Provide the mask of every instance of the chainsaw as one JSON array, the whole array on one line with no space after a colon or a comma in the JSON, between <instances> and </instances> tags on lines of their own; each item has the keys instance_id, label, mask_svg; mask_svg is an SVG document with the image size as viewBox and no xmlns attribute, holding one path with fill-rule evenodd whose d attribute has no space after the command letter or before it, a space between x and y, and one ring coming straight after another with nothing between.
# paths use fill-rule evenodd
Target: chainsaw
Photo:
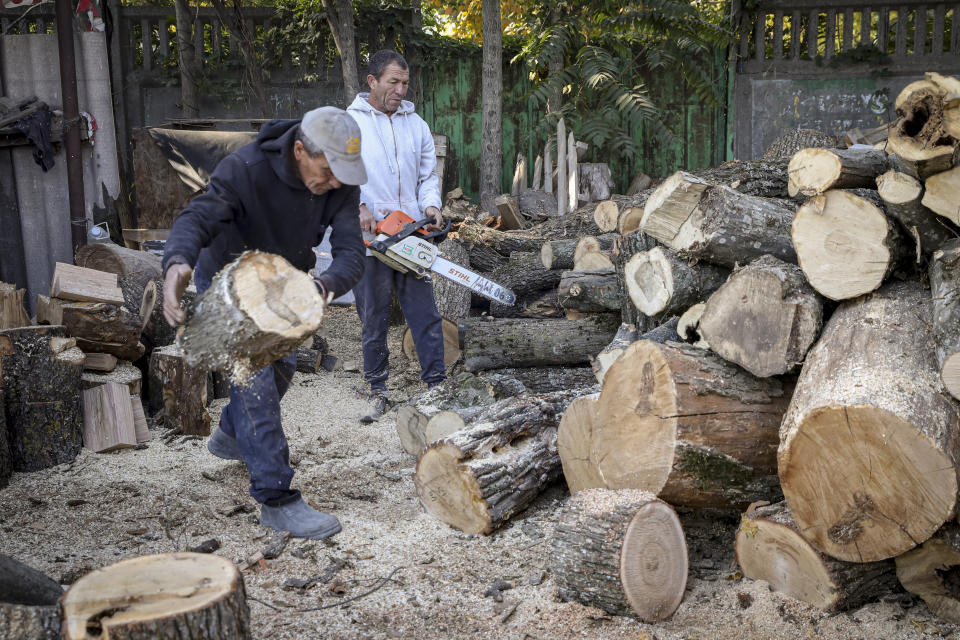
<instances>
[{"instance_id":1,"label":"chainsaw","mask_svg":"<svg viewBox=\"0 0 960 640\"><path fill-rule=\"evenodd\" d=\"M429 239L444 235L450 230L449 220L445 229L431 233L422 228L433 221L430 217L416 222L402 211L396 210L377 223L377 233L373 240L365 242L372 255L394 269L403 273L409 272L419 278L428 277L431 272L463 286L491 300L507 305L513 305L517 298L513 292L443 257L441 251Z\"/></svg>"}]
</instances>

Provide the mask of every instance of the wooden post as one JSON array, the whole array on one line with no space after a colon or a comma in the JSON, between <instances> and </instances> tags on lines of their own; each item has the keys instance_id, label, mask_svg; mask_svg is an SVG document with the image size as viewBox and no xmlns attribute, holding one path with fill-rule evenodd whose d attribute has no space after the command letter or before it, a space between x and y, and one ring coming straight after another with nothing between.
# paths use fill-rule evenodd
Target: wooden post
<instances>
[{"instance_id":1,"label":"wooden post","mask_svg":"<svg viewBox=\"0 0 960 640\"><path fill-rule=\"evenodd\" d=\"M558 123L557 128L557 188L558 216L564 216L567 211L568 203L567 144L567 138L564 120L561 118Z\"/></svg>"},{"instance_id":2,"label":"wooden post","mask_svg":"<svg viewBox=\"0 0 960 640\"><path fill-rule=\"evenodd\" d=\"M544 165L543 190L547 193L553 193L553 169L551 152L549 142L544 149Z\"/></svg>"},{"instance_id":3,"label":"wooden post","mask_svg":"<svg viewBox=\"0 0 960 640\"><path fill-rule=\"evenodd\" d=\"M577 209L578 202L579 186L577 147L572 130L568 135L566 161L567 159L567 177L568 183L567 196L568 200L567 205L567 213L570 213Z\"/></svg>"}]
</instances>

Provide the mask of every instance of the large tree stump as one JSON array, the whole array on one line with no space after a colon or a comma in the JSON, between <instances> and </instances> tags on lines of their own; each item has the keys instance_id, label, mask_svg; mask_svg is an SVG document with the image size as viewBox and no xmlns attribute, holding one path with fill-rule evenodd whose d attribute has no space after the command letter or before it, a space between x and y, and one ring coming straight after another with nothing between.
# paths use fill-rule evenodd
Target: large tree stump
<instances>
[{"instance_id":1,"label":"large tree stump","mask_svg":"<svg viewBox=\"0 0 960 640\"><path fill-rule=\"evenodd\" d=\"M819 293L833 300L842 300L869 293L879 287L907 253L907 246L898 228L890 222L876 203L848 191L833 190L809 199L797 212L793 221L791 234L800 266L809 282Z\"/></svg>"},{"instance_id":2,"label":"large tree stump","mask_svg":"<svg viewBox=\"0 0 960 640\"><path fill-rule=\"evenodd\" d=\"M955 521L946 524L921 545L897 557L895 561L897 577L904 588L922 599L933 614L955 624L960 623L960 591L957 586L960 575L960 529Z\"/></svg>"},{"instance_id":3,"label":"large tree stump","mask_svg":"<svg viewBox=\"0 0 960 640\"><path fill-rule=\"evenodd\" d=\"M560 475L561 469L556 444L559 417L579 391L562 391L547 395L535 396L524 395L506 399L491 406L473 418L467 427L429 446L419 459L413 479L421 503L427 512L446 523L467 533L490 533L524 508Z\"/></svg>"},{"instance_id":4,"label":"large tree stump","mask_svg":"<svg viewBox=\"0 0 960 640\"><path fill-rule=\"evenodd\" d=\"M823 307L821 299L807 282L799 268L768 255L762 257L739 269L708 299L700 320L699 331L714 352L759 377L784 374L801 366L807 352L818 336L822 325Z\"/></svg>"},{"instance_id":5,"label":"large tree stump","mask_svg":"<svg viewBox=\"0 0 960 640\"><path fill-rule=\"evenodd\" d=\"M682 312L692 305L703 301L722 285L730 274L729 269L705 263L693 264L679 258L672 250L662 247L655 247L650 250L634 254L624 266L624 279L630 299L638 310L648 316L668 316Z\"/></svg>"},{"instance_id":6,"label":"large tree stump","mask_svg":"<svg viewBox=\"0 0 960 640\"><path fill-rule=\"evenodd\" d=\"M615 333L620 322L609 314L601 314L579 320L553 319L507 319L491 320L479 318L469 318L461 320L460 324L464 337L463 351L466 370L471 371L509 367L531 367L585 364L608 343Z\"/></svg>"},{"instance_id":7,"label":"large tree stump","mask_svg":"<svg viewBox=\"0 0 960 640\"><path fill-rule=\"evenodd\" d=\"M924 195L921 201L923 205L927 207L935 213L948 219L955 224L960 224L960 203L957 198L957 194L960 190L960 166L951 169L926 178Z\"/></svg>"},{"instance_id":8,"label":"large tree stump","mask_svg":"<svg viewBox=\"0 0 960 640\"><path fill-rule=\"evenodd\" d=\"M862 563L852 563L834 559L816 550L802 535L785 504L781 503L757 508L744 514L737 532L735 545L738 563L744 576L752 579L766 581L771 589L828 612L851 610L873 601L898 588L893 560Z\"/></svg>"},{"instance_id":9,"label":"large tree stump","mask_svg":"<svg viewBox=\"0 0 960 640\"><path fill-rule=\"evenodd\" d=\"M63 325L66 329L66 335L77 338L77 345L84 351L98 353L108 353L124 360L135 361L144 354L145 348L139 341L142 324L140 316L129 311L123 306L101 302L73 302L37 295L37 320L38 324Z\"/></svg>"},{"instance_id":10,"label":"large tree stump","mask_svg":"<svg viewBox=\"0 0 960 640\"><path fill-rule=\"evenodd\" d=\"M597 607L615 615L632 615L648 623L669 619L682 600L687 583L688 565L687 547L680 521L672 508L649 492L633 490L608 491L595 489L581 492L569 499L560 516L553 541L553 576L557 582L561 598Z\"/></svg>"},{"instance_id":11,"label":"large tree stump","mask_svg":"<svg viewBox=\"0 0 960 640\"><path fill-rule=\"evenodd\" d=\"M619 291L615 272L612 268L586 271L563 271L557 292L559 302L564 309L585 312L597 312L620 311Z\"/></svg>"},{"instance_id":12,"label":"large tree stump","mask_svg":"<svg viewBox=\"0 0 960 640\"><path fill-rule=\"evenodd\" d=\"M296 269L280 256L255 251L245 253L221 270L214 278L209 289L199 297L192 317L187 321L178 339L188 364L227 372L241 383L253 373L293 350L306 338L314 334L321 324L323 313L321 296L311 276Z\"/></svg>"},{"instance_id":13,"label":"large tree stump","mask_svg":"<svg viewBox=\"0 0 960 640\"><path fill-rule=\"evenodd\" d=\"M937 249L932 255L929 271L929 278L933 303L933 332L935 351L941 379L947 391L956 398L960 398L960 240L953 240Z\"/></svg>"},{"instance_id":14,"label":"large tree stump","mask_svg":"<svg viewBox=\"0 0 960 640\"><path fill-rule=\"evenodd\" d=\"M186 435L195 435L206 436L210 435L211 418L206 409L207 401L207 380L206 371L198 367L191 365L176 345L153 350L150 358L149 369L150 382L148 386L150 411L155 413L162 410L164 423L167 428Z\"/></svg>"},{"instance_id":15,"label":"large tree stump","mask_svg":"<svg viewBox=\"0 0 960 640\"><path fill-rule=\"evenodd\" d=\"M793 155L788 166L789 181L788 186L789 194L792 198L799 193L808 196L816 195L831 189L874 187L876 177L887 170L888 162L886 153L877 149L839 149L805 148Z\"/></svg>"},{"instance_id":16,"label":"large tree stump","mask_svg":"<svg viewBox=\"0 0 960 640\"><path fill-rule=\"evenodd\" d=\"M782 422L778 462L783 491L798 526L818 549L840 560L866 562L888 558L906 551L930 537L954 513L957 503L960 412L940 383L930 327L932 323L930 298L917 283L906 282L890 285L868 297L844 303L834 312L817 344L808 353L789 408Z\"/></svg>"},{"instance_id":17,"label":"large tree stump","mask_svg":"<svg viewBox=\"0 0 960 640\"><path fill-rule=\"evenodd\" d=\"M895 218L914 239L917 246L917 261L923 256L928 256L946 242L957 236L949 223L924 206L921 202L923 188L920 182L907 174L891 169L877 178L877 192L883 200L886 213Z\"/></svg>"},{"instance_id":18,"label":"large tree stump","mask_svg":"<svg viewBox=\"0 0 960 640\"><path fill-rule=\"evenodd\" d=\"M163 274L161 258L148 252L129 249L110 242L88 244L78 248L75 255L75 265L115 274L121 277L134 274L144 274L155 279L161 279Z\"/></svg>"},{"instance_id":19,"label":"large tree stump","mask_svg":"<svg viewBox=\"0 0 960 640\"><path fill-rule=\"evenodd\" d=\"M434 298L437 309L441 316L456 321L461 318L469 315L471 303L471 290L444 277L432 277ZM460 242L453 238L447 238L437 246L444 257L453 262L465 267L470 268L469 254Z\"/></svg>"},{"instance_id":20,"label":"large tree stump","mask_svg":"<svg viewBox=\"0 0 960 640\"><path fill-rule=\"evenodd\" d=\"M213 554L185 553L171 553L130 558L94 571L77 580L63 596L63 637L67 640L85 640L92 637L107 637L118 640L154 640L160 638L203 638L211 640L235 640L251 638L250 616L242 577L234 564L226 559Z\"/></svg>"},{"instance_id":21,"label":"large tree stump","mask_svg":"<svg viewBox=\"0 0 960 640\"><path fill-rule=\"evenodd\" d=\"M34 471L72 461L80 451L82 444L82 415L80 390L84 356L76 347L59 350L58 342L64 338L64 328L60 326L34 326L0 331L0 369L3 378L5 414L13 470Z\"/></svg>"},{"instance_id":22,"label":"large tree stump","mask_svg":"<svg viewBox=\"0 0 960 640\"><path fill-rule=\"evenodd\" d=\"M701 507L733 507L764 499L780 499L776 471L777 429L789 399L789 390L777 379L759 379L705 350L675 343L661 344L638 340L608 369L592 421L564 423L561 428L590 429L586 435L569 434L568 443L579 443L580 450L570 449L566 454L577 460L588 460L595 470L589 477L566 479L575 486L588 488L597 477L603 480L599 488L633 488L651 491L674 505Z\"/></svg>"}]
</instances>

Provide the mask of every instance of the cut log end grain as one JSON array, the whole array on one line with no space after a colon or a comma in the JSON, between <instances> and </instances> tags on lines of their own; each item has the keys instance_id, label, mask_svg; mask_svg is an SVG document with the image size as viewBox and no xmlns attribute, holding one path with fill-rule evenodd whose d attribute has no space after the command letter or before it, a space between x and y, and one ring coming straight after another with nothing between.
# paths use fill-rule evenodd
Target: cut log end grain
<instances>
[{"instance_id":1,"label":"cut log end grain","mask_svg":"<svg viewBox=\"0 0 960 640\"><path fill-rule=\"evenodd\" d=\"M954 397L960 399L960 352L955 352L945 358L941 366L941 378L946 389Z\"/></svg>"},{"instance_id":2,"label":"cut log end grain","mask_svg":"<svg viewBox=\"0 0 960 640\"><path fill-rule=\"evenodd\" d=\"M460 472L459 466L464 454L453 444L441 443L428 449L419 460L416 468L417 486L423 488L418 491L421 502L427 511L449 525L467 533L485 533L491 530L491 518L486 502L480 498L482 493L479 485L473 475Z\"/></svg>"},{"instance_id":3,"label":"cut log end grain","mask_svg":"<svg viewBox=\"0 0 960 640\"><path fill-rule=\"evenodd\" d=\"M617 224L617 231L622 235L628 235L633 232L639 230L643 216L643 207L635 206L637 207L626 207L619 217Z\"/></svg>"},{"instance_id":4,"label":"cut log end grain","mask_svg":"<svg viewBox=\"0 0 960 640\"><path fill-rule=\"evenodd\" d=\"M711 185L688 173L678 171L662 183L650 196L644 206L644 212L640 228L647 234L663 242L668 244L675 238L686 221L696 209L703 193Z\"/></svg>"},{"instance_id":5,"label":"cut log end grain","mask_svg":"<svg viewBox=\"0 0 960 640\"><path fill-rule=\"evenodd\" d=\"M447 318L442 318L442 328L444 340L443 346L444 352L444 364L449 368L459 360L461 353L459 334L458 326L456 322ZM402 353L410 360L415 362L418 358L416 348L411 329L408 327L403 330L401 345Z\"/></svg>"},{"instance_id":6,"label":"cut log end grain","mask_svg":"<svg viewBox=\"0 0 960 640\"><path fill-rule=\"evenodd\" d=\"M689 305L702 301L724 283L729 273L727 269L704 263L692 266L669 249L655 247L649 251L636 253L624 265L623 279L626 284L629 297L637 309L648 316L667 315L685 310Z\"/></svg>"},{"instance_id":7,"label":"cut log end grain","mask_svg":"<svg viewBox=\"0 0 960 640\"><path fill-rule=\"evenodd\" d=\"M596 468L584 453L590 450L590 443L593 437L593 419L599 394L593 394L575 399L563 414L558 430L557 446L561 461L563 472L569 490L572 495L584 489L603 486L603 481Z\"/></svg>"},{"instance_id":8,"label":"cut log end grain","mask_svg":"<svg viewBox=\"0 0 960 640\"><path fill-rule=\"evenodd\" d=\"M92 637L129 638L201 636L213 640L237 640L251 637L250 619L242 577L236 567L228 560L212 554L186 553L172 553L131 558L87 574L74 583L63 597L63 637L68 640L85 640Z\"/></svg>"},{"instance_id":9,"label":"cut log end grain","mask_svg":"<svg viewBox=\"0 0 960 640\"><path fill-rule=\"evenodd\" d=\"M960 199L957 194L960 193L960 166L955 168L939 173L928 178L925 183L925 191L921 203L939 215L945 217L956 224L960 224Z\"/></svg>"},{"instance_id":10,"label":"cut log end grain","mask_svg":"<svg viewBox=\"0 0 960 640\"><path fill-rule=\"evenodd\" d=\"M886 155L881 151L870 149L843 150L839 149L807 148L799 151L793 155L788 166L788 191L791 198L799 194L810 196L822 193L832 188L870 187L874 185L875 176L884 171L887 165Z\"/></svg>"},{"instance_id":11,"label":"cut log end grain","mask_svg":"<svg viewBox=\"0 0 960 640\"><path fill-rule=\"evenodd\" d=\"M877 177L877 190L882 199L886 202L896 204L901 204L913 201L920 197L923 191L923 187L919 181L910 175L892 169Z\"/></svg>"},{"instance_id":12,"label":"cut log end grain","mask_svg":"<svg viewBox=\"0 0 960 640\"><path fill-rule=\"evenodd\" d=\"M610 232L617 231L617 226L619 214L619 209L616 203L610 199L599 203L594 210L594 220L599 228L605 232Z\"/></svg>"}]
</instances>

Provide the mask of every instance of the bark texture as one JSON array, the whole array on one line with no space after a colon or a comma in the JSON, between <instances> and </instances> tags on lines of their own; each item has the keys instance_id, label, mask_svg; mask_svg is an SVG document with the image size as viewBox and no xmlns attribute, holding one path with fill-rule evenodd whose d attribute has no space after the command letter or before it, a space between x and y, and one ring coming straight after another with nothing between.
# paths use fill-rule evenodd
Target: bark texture
<instances>
[{"instance_id":1,"label":"bark texture","mask_svg":"<svg viewBox=\"0 0 960 640\"><path fill-rule=\"evenodd\" d=\"M150 374L149 401L151 412L163 411L163 420L166 427L186 435L209 436L211 418L206 409L207 399L207 380L206 371L190 364L179 349L175 345L170 346L154 350L150 358L149 370Z\"/></svg>"},{"instance_id":2,"label":"bark texture","mask_svg":"<svg viewBox=\"0 0 960 640\"><path fill-rule=\"evenodd\" d=\"M947 391L956 398L960 398L960 240L953 240L939 248L932 256L929 271L929 277L933 306L933 334L935 351L941 379Z\"/></svg>"},{"instance_id":3,"label":"bark texture","mask_svg":"<svg viewBox=\"0 0 960 640\"><path fill-rule=\"evenodd\" d=\"M558 300L564 309L586 312L597 312L620 311L619 291L615 271L611 270L571 271L564 271L558 287Z\"/></svg>"},{"instance_id":4,"label":"bark texture","mask_svg":"<svg viewBox=\"0 0 960 640\"><path fill-rule=\"evenodd\" d=\"M486 211L492 212L496 211L493 200L501 191L502 163L502 96L503 92L502 69L502 37L500 4L495 0L483 0L481 9L483 42L482 55L481 135L480 190L481 204Z\"/></svg>"}]
</instances>

